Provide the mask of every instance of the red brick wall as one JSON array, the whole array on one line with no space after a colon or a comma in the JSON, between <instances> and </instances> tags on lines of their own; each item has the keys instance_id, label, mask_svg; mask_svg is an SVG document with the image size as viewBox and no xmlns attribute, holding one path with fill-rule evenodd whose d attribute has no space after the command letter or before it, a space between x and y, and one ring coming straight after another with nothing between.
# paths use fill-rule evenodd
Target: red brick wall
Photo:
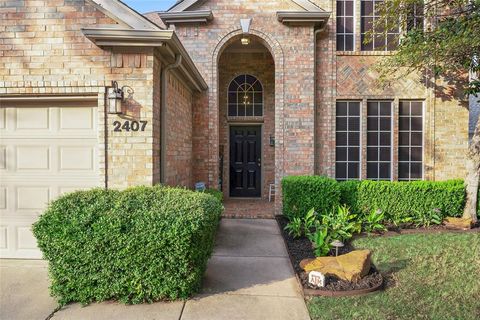
<instances>
[{"instance_id":1,"label":"red brick wall","mask_svg":"<svg viewBox=\"0 0 480 320\"><path fill-rule=\"evenodd\" d=\"M265 48L265 52L253 53L234 53L226 52L222 54L219 63L219 90L220 122L220 144L224 149L224 165L223 169L224 185L223 189L226 197L229 195L229 152L230 148L229 143L229 125L247 123L251 123L262 125L263 132L262 143L262 181L263 187L262 194L264 198L268 198L268 192L269 184L275 182L275 149L269 145L270 136L275 136L275 87L274 70L275 68L273 58L269 52ZM254 76L262 83L264 91L264 117L258 117L252 122L252 119L246 119L243 117L227 117L227 91L231 80L242 74L249 74Z\"/></svg>"},{"instance_id":2,"label":"red brick wall","mask_svg":"<svg viewBox=\"0 0 480 320\"><path fill-rule=\"evenodd\" d=\"M190 188L193 186L192 175L192 93L184 83L176 76L174 72L170 71L167 77L168 84L167 95L166 134L167 136L165 182L169 185L182 186Z\"/></svg>"}]
</instances>

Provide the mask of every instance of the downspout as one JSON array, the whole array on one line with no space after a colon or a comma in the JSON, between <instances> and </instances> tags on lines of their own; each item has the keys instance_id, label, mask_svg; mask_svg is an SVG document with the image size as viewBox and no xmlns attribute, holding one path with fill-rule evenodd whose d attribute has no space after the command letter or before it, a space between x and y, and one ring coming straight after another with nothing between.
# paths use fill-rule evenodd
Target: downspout
<instances>
[{"instance_id":1,"label":"downspout","mask_svg":"<svg viewBox=\"0 0 480 320\"><path fill-rule=\"evenodd\" d=\"M169 70L174 69L179 67L182 62L182 56L178 54L174 63L166 66L162 68L161 75L161 87L162 85L161 94L161 110L160 117L161 135L160 166L160 182L165 184L166 176L166 166L167 136L167 132L166 128L167 122L167 112L168 90L167 75Z\"/></svg>"},{"instance_id":2,"label":"downspout","mask_svg":"<svg viewBox=\"0 0 480 320\"><path fill-rule=\"evenodd\" d=\"M313 147L314 153L314 174L318 174L320 168L317 168L318 163L317 158L318 149L317 142L317 129L318 123L317 117L318 117L317 113L318 103L318 93L317 91L318 87L317 78L318 69L317 71L318 66L317 51L317 36L326 29L325 24L322 28L314 30L314 134L313 138L314 148Z\"/></svg>"}]
</instances>

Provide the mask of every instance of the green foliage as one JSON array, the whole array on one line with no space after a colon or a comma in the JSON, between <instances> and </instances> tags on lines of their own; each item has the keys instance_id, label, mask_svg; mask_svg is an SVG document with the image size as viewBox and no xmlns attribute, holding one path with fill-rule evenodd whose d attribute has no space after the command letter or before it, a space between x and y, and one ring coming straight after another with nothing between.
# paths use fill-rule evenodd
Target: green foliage
<instances>
[{"instance_id":1,"label":"green foliage","mask_svg":"<svg viewBox=\"0 0 480 320\"><path fill-rule=\"evenodd\" d=\"M427 181L398 182L376 181L364 180L359 182L352 183L343 182L339 184L343 195L348 193L348 197L342 196L342 200L346 201L346 204L352 208L356 208L354 213L364 215L368 215L373 210L380 209L384 215L385 221L397 224L411 222L417 218L431 213L435 209L441 210L441 218L448 216L461 216L465 201L465 190L463 181L459 180L441 181L437 182ZM356 184L355 188L351 186Z\"/></svg>"},{"instance_id":2,"label":"green foliage","mask_svg":"<svg viewBox=\"0 0 480 320\"><path fill-rule=\"evenodd\" d=\"M302 236L303 234L303 225L302 221L300 217L293 217L291 221L286 225L284 229L291 235L295 238L298 238Z\"/></svg>"},{"instance_id":3,"label":"green foliage","mask_svg":"<svg viewBox=\"0 0 480 320\"><path fill-rule=\"evenodd\" d=\"M354 235L352 234L361 232L361 224L356 214L352 214L347 206L343 205L342 206L338 206L327 212L323 215L321 221L321 225L328 230L328 234L332 241L335 240L345 241L351 238Z\"/></svg>"},{"instance_id":4,"label":"green foliage","mask_svg":"<svg viewBox=\"0 0 480 320\"><path fill-rule=\"evenodd\" d=\"M364 216L361 222L362 224L362 231L369 233L380 231L385 231L387 230L383 223L384 219L384 213L379 209L375 210L371 210L370 213Z\"/></svg>"},{"instance_id":5,"label":"green foliage","mask_svg":"<svg viewBox=\"0 0 480 320\"><path fill-rule=\"evenodd\" d=\"M56 297L61 304L76 301L86 304L96 301L117 300L126 303L152 302L157 300L187 298L199 290L208 259L212 253L215 235L223 208L221 203L210 195L179 189L158 186L156 187L137 187L123 191L96 189L68 194L51 203L45 212L34 225L33 230L45 259L49 261L49 273L52 283L50 288L52 296Z\"/></svg>"},{"instance_id":6,"label":"green foliage","mask_svg":"<svg viewBox=\"0 0 480 320\"><path fill-rule=\"evenodd\" d=\"M213 196L222 203L223 203L224 197L223 192L219 190L215 189L206 189L204 192L208 194Z\"/></svg>"},{"instance_id":7,"label":"green foliage","mask_svg":"<svg viewBox=\"0 0 480 320\"><path fill-rule=\"evenodd\" d=\"M376 68L380 76L380 82L386 84L403 78L410 73L417 72L433 81L440 76L449 84L453 84L458 88L463 88L466 94L476 94L480 92L480 82L474 78L469 82L465 76L469 71L474 72L480 71L480 66L478 59L478 52L480 52L480 36L478 32L480 28L480 1L460 0L453 1L445 0L433 0L427 3L421 0L389 0L378 6L378 16L373 26L382 30L397 28L399 23L405 31L400 38L400 44L394 54L383 59L377 64ZM425 28L420 24L414 27L410 24L413 5L420 6L425 6L425 21L436 21ZM371 33L366 41L371 41L375 34Z\"/></svg>"},{"instance_id":8,"label":"green foliage","mask_svg":"<svg viewBox=\"0 0 480 320\"><path fill-rule=\"evenodd\" d=\"M433 224L435 225L439 225L441 224L443 220L441 211L438 209L433 209L433 210L425 212L418 213L414 221L416 226L418 227L422 226L423 227L429 227Z\"/></svg>"},{"instance_id":9,"label":"green foliage","mask_svg":"<svg viewBox=\"0 0 480 320\"><path fill-rule=\"evenodd\" d=\"M390 319L401 320L426 319L445 320L449 319L478 320L480 291L479 279L480 233L435 233L429 234L403 235L391 237L364 237L353 240L352 244L355 248L373 250L372 260L376 267L385 277L387 289L371 295L347 297L319 297L306 300L312 320L337 319L362 320L371 319Z\"/></svg>"},{"instance_id":10,"label":"green foliage","mask_svg":"<svg viewBox=\"0 0 480 320\"><path fill-rule=\"evenodd\" d=\"M331 241L331 237L329 236L327 228L318 228L315 232L308 234L308 238L312 243L314 248L314 252L317 257L324 256L326 256L329 252L331 248L331 244L330 246Z\"/></svg>"},{"instance_id":11,"label":"green foliage","mask_svg":"<svg viewBox=\"0 0 480 320\"><path fill-rule=\"evenodd\" d=\"M318 212L325 212L339 205L340 197L340 189L337 182L333 179L320 176L291 176L285 177L282 181L283 201L283 212L285 216L291 220L294 217L303 217L312 207Z\"/></svg>"}]
</instances>

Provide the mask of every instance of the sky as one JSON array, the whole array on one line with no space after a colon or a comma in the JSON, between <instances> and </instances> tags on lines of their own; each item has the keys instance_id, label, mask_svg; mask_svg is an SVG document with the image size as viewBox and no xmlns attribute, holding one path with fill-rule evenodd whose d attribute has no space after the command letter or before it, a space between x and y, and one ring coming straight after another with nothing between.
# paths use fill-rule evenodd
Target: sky
<instances>
[{"instance_id":1,"label":"sky","mask_svg":"<svg viewBox=\"0 0 480 320\"><path fill-rule=\"evenodd\" d=\"M177 0L121 0L136 10L141 13L144 13L152 11L160 11L165 10L172 6L176 1Z\"/></svg>"}]
</instances>

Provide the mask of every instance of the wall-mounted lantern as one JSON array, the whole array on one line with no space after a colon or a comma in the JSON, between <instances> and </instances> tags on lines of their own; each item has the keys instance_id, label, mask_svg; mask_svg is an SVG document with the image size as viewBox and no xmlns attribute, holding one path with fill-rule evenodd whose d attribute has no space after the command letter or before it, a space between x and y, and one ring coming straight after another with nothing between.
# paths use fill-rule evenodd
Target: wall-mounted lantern
<instances>
[{"instance_id":1,"label":"wall-mounted lantern","mask_svg":"<svg viewBox=\"0 0 480 320\"><path fill-rule=\"evenodd\" d=\"M275 145L275 137L271 135L270 136L269 142L270 146L274 147Z\"/></svg>"},{"instance_id":2,"label":"wall-mounted lantern","mask_svg":"<svg viewBox=\"0 0 480 320\"><path fill-rule=\"evenodd\" d=\"M118 87L118 83L116 81L112 81L112 87L108 88L107 102L108 104L107 109L109 114L121 114L122 112L122 103L124 99L124 93L123 89Z\"/></svg>"}]
</instances>

